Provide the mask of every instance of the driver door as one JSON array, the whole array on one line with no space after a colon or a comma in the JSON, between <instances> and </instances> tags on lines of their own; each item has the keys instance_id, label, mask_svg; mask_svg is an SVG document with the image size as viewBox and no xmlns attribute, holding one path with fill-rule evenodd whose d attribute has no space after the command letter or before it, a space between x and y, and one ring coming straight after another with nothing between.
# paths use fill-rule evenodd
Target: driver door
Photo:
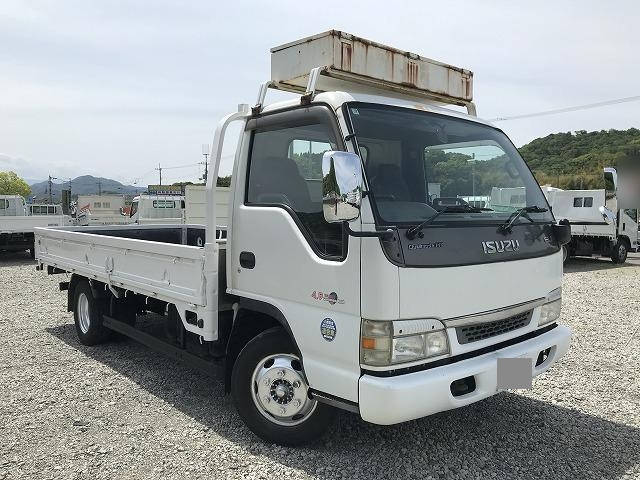
<instances>
[{"instance_id":1,"label":"driver door","mask_svg":"<svg viewBox=\"0 0 640 480\"><path fill-rule=\"evenodd\" d=\"M247 162L234 176L236 190L232 222L231 273L232 293L258 301L278 310L287 323L302 354L304 368L311 387L356 402L359 374L360 288L360 240L346 236L341 224L326 223L322 211L322 155L326 150L343 150L342 136L331 111L322 105L263 115L248 122L245 137L248 142Z\"/></svg>"}]
</instances>

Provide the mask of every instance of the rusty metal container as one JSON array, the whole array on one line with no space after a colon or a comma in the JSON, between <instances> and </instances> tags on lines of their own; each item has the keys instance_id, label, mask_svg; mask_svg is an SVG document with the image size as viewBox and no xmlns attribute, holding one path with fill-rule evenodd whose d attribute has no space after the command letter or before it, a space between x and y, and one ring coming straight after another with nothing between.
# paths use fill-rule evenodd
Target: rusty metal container
<instances>
[{"instance_id":1,"label":"rusty metal container","mask_svg":"<svg viewBox=\"0 0 640 480\"><path fill-rule=\"evenodd\" d=\"M322 67L316 87L319 91L342 90L346 91L361 90L376 94L391 90L408 96L425 98L444 103L460 105L468 105L472 100L473 73L465 69L449 65L415 54L377 43L343 32L333 30L282 45L271 49L271 75L276 87L284 90L305 92L310 71L316 67Z\"/></svg>"}]
</instances>

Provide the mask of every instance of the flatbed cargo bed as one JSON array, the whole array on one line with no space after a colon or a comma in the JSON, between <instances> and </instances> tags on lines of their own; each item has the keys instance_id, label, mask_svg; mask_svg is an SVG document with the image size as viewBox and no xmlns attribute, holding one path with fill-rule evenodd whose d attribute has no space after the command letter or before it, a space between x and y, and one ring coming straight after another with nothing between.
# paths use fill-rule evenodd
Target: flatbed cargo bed
<instances>
[{"instance_id":1,"label":"flatbed cargo bed","mask_svg":"<svg viewBox=\"0 0 640 480\"><path fill-rule=\"evenodd\" d=\"M201 225L123 225L125 226L37 228L35 232L35 245L39 264L104 283L110 288L120 289L196 310L206 307L205 257L204 250L206 228ZM224 303L226 287L225 263L226 241L226 229L217 229L219 302Z\"/></svg>"}]
</instances>

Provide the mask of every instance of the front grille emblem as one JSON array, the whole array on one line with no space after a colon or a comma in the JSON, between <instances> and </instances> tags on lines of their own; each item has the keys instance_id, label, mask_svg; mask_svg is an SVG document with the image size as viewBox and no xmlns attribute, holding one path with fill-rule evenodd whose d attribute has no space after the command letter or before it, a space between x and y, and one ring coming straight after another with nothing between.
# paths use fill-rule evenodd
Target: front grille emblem
<instances>
[{"instance_id":1,"label":"front grille emblem","mask_svg":"<svg viewBox=\"0 0 640 480\"><path fill-rule=\"evenodd\" d=\"M485 254L491 254L509 252L515 252L519 250L520 246L518 240L512 239L510 240L482 241L483 250Z\"/></svg>"}]
</instances>

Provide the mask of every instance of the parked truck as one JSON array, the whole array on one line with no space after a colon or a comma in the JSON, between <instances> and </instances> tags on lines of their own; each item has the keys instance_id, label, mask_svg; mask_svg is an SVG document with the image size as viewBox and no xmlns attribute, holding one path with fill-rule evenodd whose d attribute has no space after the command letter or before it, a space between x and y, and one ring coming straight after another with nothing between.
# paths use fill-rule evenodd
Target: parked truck
<instances>
[{"instance_id":1,"label":"parked truck","mask_svg":"<svg viewBox=\"0 0 640 480\"><path fill-rule=\"evenodd\" d=\"M35 255L34 242L34 227L66 226L71 223L70 217L62 214L62 205L28 205L23 197L18 195L0 195L0 251L29 251L33 259Z\"/></svg>"},{"instance_id":2,"label":"parked truck","mask_svg":"<svg viewBox=\"0 0 640 480\"><path fill-rule=\"evenodd\" d=\"M185 200L183 195L147 194L143 194L133 198L129 221L140 225L149 224L179 224L184 223Z\"/></svg>"},{"instance_id":3,"label":"parked truck","mask_svg":"<svg viewBox=\"0 0 640 480\"><path fill-rule=\"evenodd\" d=\"M140 224L183 224L202 225L206 224L206 209L207 202L206 187L202 185L185 185L183 194L148 194L137 196L133 199L129 222ZM220 225L226 225L226 214L228 207L230 188L226 187L216 187L215 200L218 215L217 219Z\"/></svg>"},{"instance_id":4,"label":"parked truck","mask_svg":"<svg viewBox=\"0 0 640 480\"><path fill-rule=\"evenodd\" d=\"M621 208L618 201L618 175L615 168L607 167L603 170L606 189L564 190L547 186L542 189L553 211L555 218L571 226L571 241L563 247L563 258L565 262L570 258L577 256L607 256L615 263L624 264L629 251L635 251L638 247L638 215L637 208Z\"/></svg>"},{"instance_id":5,"label":"parked truck","mask_svg":"<svg viewBox=\"0 0 640 480\"><path fill-rule=\"evenodd\" d=\"M125 204L125 196L113 194L102 194L98 195L79 195L77 200L76 219L77 225L86 226L115 225L125 225L130 223L129 217L124 214Z\"/></svg>"},{"instance_id":6,"label":"parked truck","mask_svg":"<svg viewBox=\"0 0 640 480\"><path fill-rule=\"evenodd\" d=\"M213 141L205 226L174 225L50 228L36 230L38 268L69 275L60 285L67 293L67 309L73 312L78 339L87 346L106 342L116 331L221 378L243 421L259 437L278 444L298 445L322 435L337 408L354 412L367 422L389 425L478 402L506 388L520 388L555 364L568 350L571 330L558 323L561 308L562 244L569 240L569 227L557 224L540 189L515 147L502 131L475 116L471 72L333 30L272 49L272 78L261 85L255 106L243 105L219 121ZM431 205L429 185L442 185L442 197L471 196L470 168L434 168L433 157L446 161L450 148L483 149L490 144L497 154L483 164L493 182L476 189L475 195L489 195L493 187L521 187L527 204L507 213L464 203L436 208ZM242 126L235 154L228 212L219 212L213 199L227 127L236 121ZM266 105L265 96L270 87L299 94L290 100ZM226 226L217 226L217 219L226 213ZM440 149L427 160L426 150ZM464 106L468 113L446 107Z\"/></svg>"}]
</instances>

